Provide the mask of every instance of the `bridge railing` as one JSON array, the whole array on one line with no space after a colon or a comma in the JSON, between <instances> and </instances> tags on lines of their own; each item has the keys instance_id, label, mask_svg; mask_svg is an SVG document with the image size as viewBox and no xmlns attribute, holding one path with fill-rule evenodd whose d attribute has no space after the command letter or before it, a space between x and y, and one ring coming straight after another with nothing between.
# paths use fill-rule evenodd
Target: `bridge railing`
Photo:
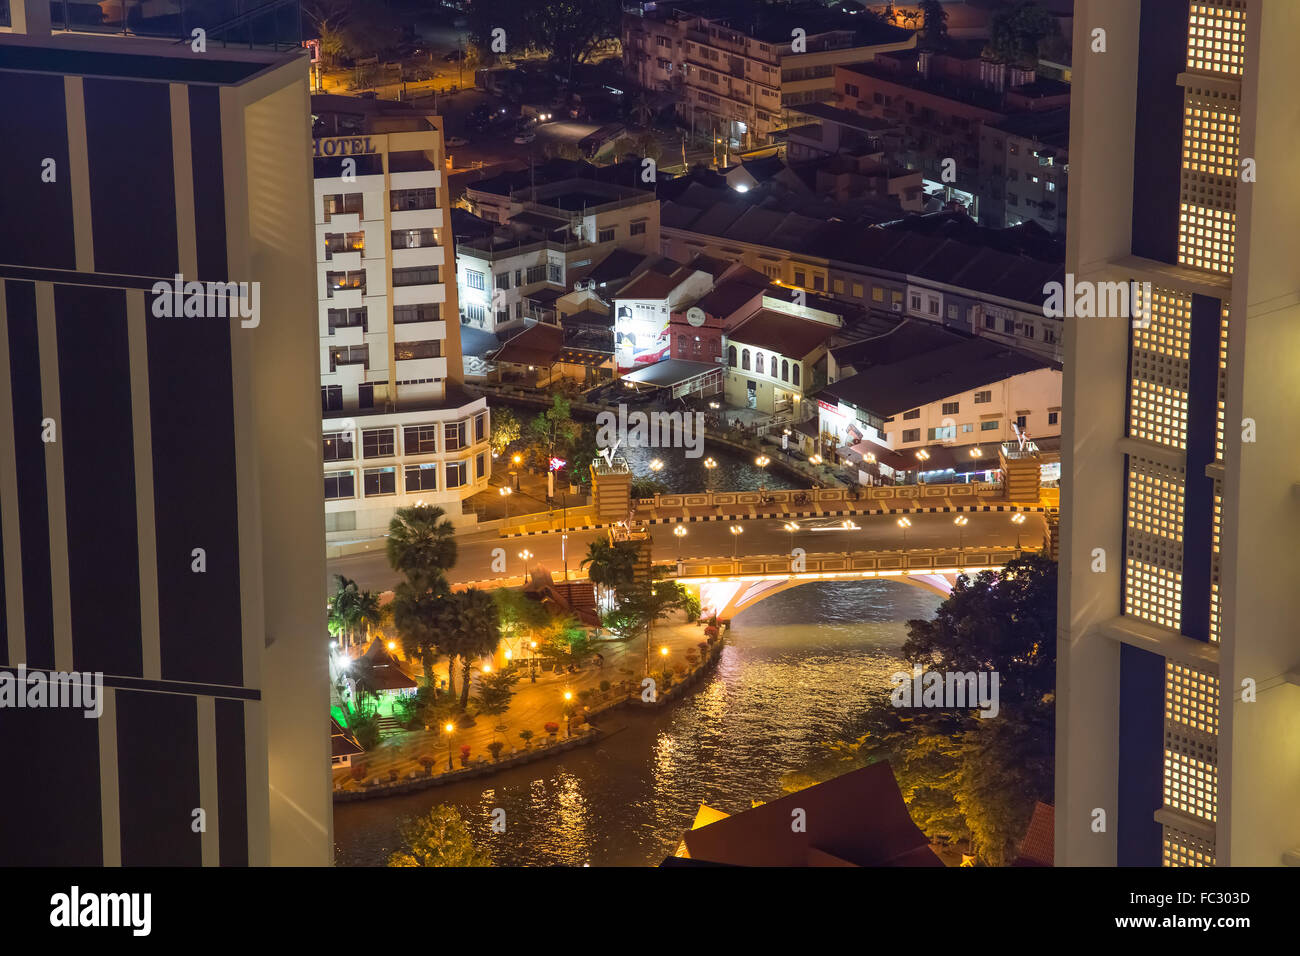
<instances>
[{"instance_id":1,"label":"bridge railing","mask_svg":"<svg viewBox=\"0 0 1300 956\"><path fill-rule=\"evenodd\" d=\"M789 554L747 556L736 558L686 559L678 563L679 571L672 576L680 580L758 576L784 576L873 575L895 573L932 573L957 569L999 567L1014 559L1033 552L1033 548L1008 546L964 549L913 549L906 551L884 551L804 555L797 570L792 570L792 558Z\"/></svg>"}]
</instances>

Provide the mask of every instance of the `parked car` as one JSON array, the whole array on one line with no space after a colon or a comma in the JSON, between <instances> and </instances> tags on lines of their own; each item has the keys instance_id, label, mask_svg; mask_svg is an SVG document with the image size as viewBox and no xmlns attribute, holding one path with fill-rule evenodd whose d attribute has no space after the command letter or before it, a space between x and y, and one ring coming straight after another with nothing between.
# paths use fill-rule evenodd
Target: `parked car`
<instances>
[{"instance_id":1,"label":"parked car","mask_svg":"<svg viewBox=\"0 0 1300 956\"><path fill-rule=\"evenodd\" d=\"M514 136L514 144L528 144L534 142L536 138L536 134L531 131L523 131Z\"/></svg>"},{"instance_id":2,"label":"parked car","mask_svg":"<svg viewBox=\"0 0 1300 956\"><path fill-rule=\"evenodd\" d=\"M467 138L459 136L453 136L446 138L445 143L446 147L460 147L468 145L469 141Z\"/></svg>"}]
</instances>

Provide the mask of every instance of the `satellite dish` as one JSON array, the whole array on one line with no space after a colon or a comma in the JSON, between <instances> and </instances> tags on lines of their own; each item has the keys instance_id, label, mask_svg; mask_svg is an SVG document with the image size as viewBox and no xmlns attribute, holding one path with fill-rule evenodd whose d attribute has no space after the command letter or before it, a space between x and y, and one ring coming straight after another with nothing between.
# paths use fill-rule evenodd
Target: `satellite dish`
<instances>
[{"instance_id":1,"label":"satellite dish","mask_svg":"<svg viewBox=\"0 0 1300 956\"><path fill-rule=\"evenodd\" d=\"M700 307L693 307L687 310L686 317L689 324L694 327L702 326L706 320L706 313Z\"/></svg>"}]
</instances>

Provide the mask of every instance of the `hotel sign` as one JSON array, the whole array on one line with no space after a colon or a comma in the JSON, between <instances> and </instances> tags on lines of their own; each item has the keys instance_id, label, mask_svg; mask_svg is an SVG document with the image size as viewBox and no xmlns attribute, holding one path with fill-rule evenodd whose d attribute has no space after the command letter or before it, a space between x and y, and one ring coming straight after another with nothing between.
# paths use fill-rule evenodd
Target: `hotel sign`
<instances>
[{"instance_id":1,"label":"hotel sign","mask_svg":"<svg viewBox=\"0 0 1300 956\"><path fill-rule=\"evenodd\" d=\"M373 141L376 137L346 137L314 139L314 158L341 156L351 156L375 154L379 148Z\"/></svg>"}]
</instances>

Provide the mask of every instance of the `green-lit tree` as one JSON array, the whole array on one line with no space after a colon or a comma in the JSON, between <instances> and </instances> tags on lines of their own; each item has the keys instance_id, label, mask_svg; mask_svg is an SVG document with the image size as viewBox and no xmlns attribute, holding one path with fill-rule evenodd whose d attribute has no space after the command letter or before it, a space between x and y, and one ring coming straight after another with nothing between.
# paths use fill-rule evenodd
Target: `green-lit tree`
<instances>
[{"instance_id":1,"label":"green-lit tree","mask_svg":"<svg viewBox=\"0 0 1300 956\"><path fill-rule=\"evenodd\" d=\"M522 435L522 427L519 419L509 407L501 407L492 409L491 416L491 430L489 441L491 450L498 455L502 454L513 443L519 441Z\"/></svg>"},{"instance_id":2,"label":"green-lit tree","mask_svg":"<svg viewBox=\"0 0 1300 956\"><path fill-rule=\"evenodd\" d=\"M634 586L620 596L618 609L637 622L638 630L643 631L645 636L645 673L650 674L650 651L655 623L668 617L671 611L686 610L689 594L683 586L673 581L658 581L647 585Z\"/></svg>"},{"instance_id":3,"label":"green-lit tree","mask_svg":"<svg viewBox=\"0 0 1300 956\"><path fill-rule=\"evenodd\" d=\"M360 592L355 582L341 575L336 575L336 591L328 600L327 627L330 634L338 640L342 646L349 646L352 642L352 636L360 616Z\"/></svg>"},{"instance_id":4,"label":"green-lit tree","mask_svg":"<svg viewBox=\"0 0 1300 956\"><path fill-rule=\"evenodd\" d=\"M508 711L514 691L514 686L522 676L522 671L500 670L489 674L481 675L476 698L479 713L491 717L501 716Z\"/></svg>"},{"instance_id":5,"label":"green-lit tree","mask_svg":"<svg viewBox=\"0 0 1300 956\"><path fill-rule=\"evenodd\" d=\"M422 816L404 820L398 828L404 846L389 857L389 867L483 867L492 865L488 850L476 847L458 810L445 805L438 805Z\"/></svg>"},{"instance_id":6,"label":"green-lit tree","mask_svg":"<svg viewBox=\"0 0 1300 956\"><path fill-rule=\"evenodd\" d=\"M540 413L529 423L529 437L532 443L535 455L541 465L546 466L551 457L568 457L569 452L580 433L579 426L573 420L571 414L571 404L568 398L557 394L553 396L551 407Z\"/></svg>"}]
</instances>

